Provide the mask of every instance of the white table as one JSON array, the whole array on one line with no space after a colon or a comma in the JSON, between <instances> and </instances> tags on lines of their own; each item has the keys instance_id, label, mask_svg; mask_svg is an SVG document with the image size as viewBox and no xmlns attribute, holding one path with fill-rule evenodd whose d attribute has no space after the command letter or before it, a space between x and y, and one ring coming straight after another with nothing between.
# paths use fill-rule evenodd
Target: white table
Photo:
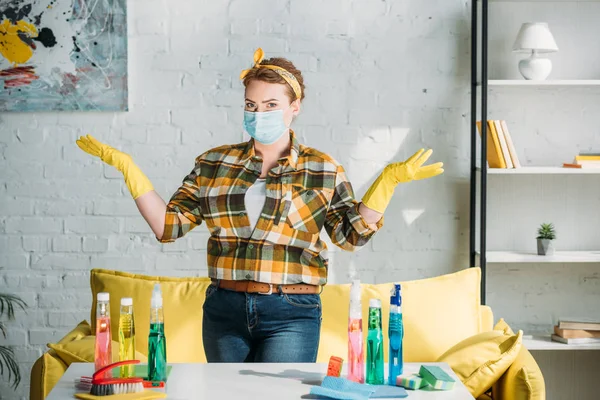
<instances>
[{"instance_id":1,"label":"white table","mask_svg":"<svg viewBox=\"0 0 600 400\"><path fill-rule=\"evenodd\" d=\"M174 364L165 389L169 400L209 399L317 399L309 394L311 386L319 386L327 370L327 364L278 364L248 363L246 364ZM428 390L408 391L408 400L475 400L446 363L424 363L428 365L438 365L456 380L455 387L449 391L436 391ZM90 376L93 371L93 363L73 363L68 369L49 395L46 400L61 400L72 399L75 392L74 379L83 375ZM405 376L419 371L421 363L406 363L404 370ZM342 371L348 371L345 364Z\"/></svg>"}]
</instances>

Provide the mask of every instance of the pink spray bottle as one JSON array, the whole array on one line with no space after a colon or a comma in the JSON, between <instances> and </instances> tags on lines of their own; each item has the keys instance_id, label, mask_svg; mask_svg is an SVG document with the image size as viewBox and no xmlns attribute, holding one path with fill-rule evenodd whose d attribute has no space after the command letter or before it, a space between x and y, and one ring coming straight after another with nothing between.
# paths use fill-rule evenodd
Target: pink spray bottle
<instances>
[{"instance_id":1,"label":"pink spray bottle","mask_svg":"<svg viewBox=\"0 0 600 400\"><path fill-rule=\"evenodd\" d=\"M95 369L96 371L112 363L112 348L111 325L110 312L109 293L105 292L101 292L97 294L96 317L95 357ZM105 372L103 378L108 378L112 376L110 370Z\"/></svg>"},{"instance_id":2,"label":"pink spray bottle","mask_svg":"<svg viewBox=\"0 0 600 400\"><path fill-rule=\"evenodd\" d=\"M348 326L348 364L349 366L348 379L360 383L364 383L364 351L363 346L362 323L361 290L359 280L353 280L350 292L349 323Z\"/></svg>"}]
</instances>

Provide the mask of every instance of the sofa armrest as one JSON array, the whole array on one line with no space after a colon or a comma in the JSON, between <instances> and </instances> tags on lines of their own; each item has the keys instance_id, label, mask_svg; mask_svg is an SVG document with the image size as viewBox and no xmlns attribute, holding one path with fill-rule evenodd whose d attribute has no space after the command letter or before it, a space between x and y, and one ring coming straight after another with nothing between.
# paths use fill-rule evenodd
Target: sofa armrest
<instances>
[{"instance_id":1,"label":"sofa armrest","mask_svg":"<svg viewBox=\"0 0 600 400\"><path fill-rule=\"evenodd\" d=\"M545 400L545 384L542 372L532 355L525 347L522 347L516 359L509 368L493 386L492 390L493 396L493 400Z\"/></svg>"},{"instance_id":2,"label":"sofa armrest","mask_svg":"<svg viewBox=\"0 0 600 400\"><path fill-rule=\"evenodd\" d=\"M57 355L53 350L50 350L43 354L33 365L30 376L30 400L44 400L66 371L68 367Z\"/></svg>"},{"instance_id":3,"label":"sofa armrest","mask_svg":"<svg viewBox=\"0 0 600 400\"><path fill-rule=\"evenodd\" d=\"M480 305L480 332L487 332L492 330L494 326L494 320L493 313L491 307L484 305Z\"/></svg>"}]
</instances>

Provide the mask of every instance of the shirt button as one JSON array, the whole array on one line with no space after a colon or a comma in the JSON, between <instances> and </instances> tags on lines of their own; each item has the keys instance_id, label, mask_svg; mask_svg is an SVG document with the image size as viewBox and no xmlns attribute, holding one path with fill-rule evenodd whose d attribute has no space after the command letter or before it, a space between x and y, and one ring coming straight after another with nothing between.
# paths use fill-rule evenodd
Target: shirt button
<instances>
[{"instance_id":1,"label":"shirt button","mask_svg":"<svg viewBox=\"0 0 600 400\"><path fill-rule=\"evenodd\" d=\"M255 246L251 244L247 247L250 249L253 249L254 247Z\"/></svg>"},{"instance_id":2,"label":"shirt button","mask_svg":"<svg viewBox=\"0 0 600 400\"><path fill-rule=\"evenodd\" d=\"M249 274L248 273L245 277L247 278L245 279L250 279L253 277Z\"/></svg>"}]
</instances>

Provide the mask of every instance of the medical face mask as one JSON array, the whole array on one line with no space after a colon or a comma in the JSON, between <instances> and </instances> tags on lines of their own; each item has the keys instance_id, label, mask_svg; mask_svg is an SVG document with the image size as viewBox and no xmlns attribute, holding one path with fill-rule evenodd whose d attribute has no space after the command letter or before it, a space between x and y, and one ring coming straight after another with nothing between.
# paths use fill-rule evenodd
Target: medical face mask
<instances>
[{"instance_id":1,"label":"medical face mask","mask_svg":"<svg viewBox=\"0 0 600 400\"><path fill-rule=\"evenodd\" d=\"M244 130L254 139L262 144L269 145L274 143L281 138L288 128L285 124L283 116L284 110L274 110L276 111L260 112L256 112L244 111Z\"/></svg>"}]
</instances>

